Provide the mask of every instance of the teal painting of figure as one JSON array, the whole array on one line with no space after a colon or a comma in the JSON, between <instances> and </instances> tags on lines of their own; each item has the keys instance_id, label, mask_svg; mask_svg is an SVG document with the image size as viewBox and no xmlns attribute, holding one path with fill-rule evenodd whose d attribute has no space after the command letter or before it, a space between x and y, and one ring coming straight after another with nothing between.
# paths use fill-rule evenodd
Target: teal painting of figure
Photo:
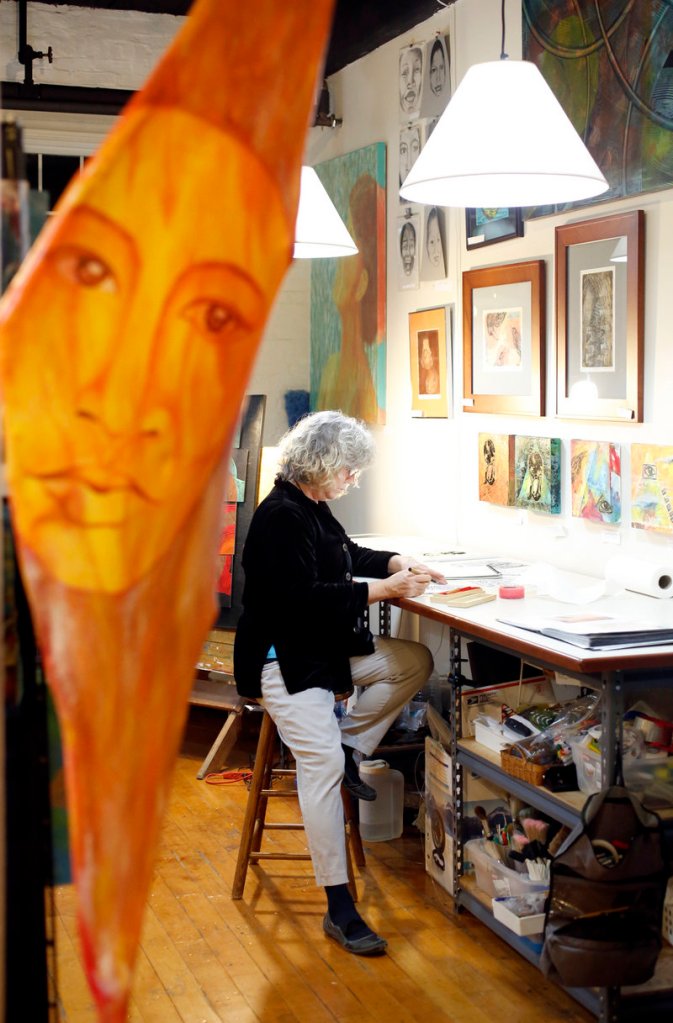
<instances>
[{"instance_id":1,"label":"teal painting of figure","mask_svg":"<svg viewBox=\"0 0 673 1023\"><path fill-rule=\"evenodd\" d=\"M665 0L545 0L523 0L523 57L536 63L611 186L601 199L611 199L673 186L673 4ZM537 208L528 214L533 216L570 207L566 206ZM596 202L591 198L578 206Z\"/></svg>"},{"instance_id":2,"label":"teal painting of figure","mask_svg":"<svg viewBox=\"0 0 673 1023\"><path fill-rule=\"evenodd\" d=\"M531 509L549 514L560 514L560 495L561 475L560 477L561 443L560 439L516 435L515 440L515 506Z\"/></svg>"},{"instance_id":3,"label":"teal painting of figure","mask_svg":"<svg viewBox=\"0 0 673 1023\"><path fill-rule=\"evenodd\" d=\"M318 410L335 408L371 424L385 423L386 391L386 234L385 227L386 149L384 143L377 143L317 165L315 170L358 246L358 254L347 257L313 260L311 273L311 409Z\"/></svg>"}]
</instances>

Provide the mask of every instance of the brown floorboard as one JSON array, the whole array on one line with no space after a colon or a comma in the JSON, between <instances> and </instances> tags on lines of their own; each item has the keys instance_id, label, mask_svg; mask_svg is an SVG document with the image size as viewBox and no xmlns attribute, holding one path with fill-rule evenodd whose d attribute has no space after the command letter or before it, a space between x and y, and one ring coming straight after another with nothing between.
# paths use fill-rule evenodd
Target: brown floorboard
<instances>
[{"instance_id":1,"label":"brown floorboard","mask_svg":"<svg viewBox=\"0 0 673 1023\"><path fill-rule=\"evenodd\" d=\"M489 1023L506 1015L520 1023L587 1023L594 1018L468 913L454 914L452 900L425 873L422 835L410 824L401 839L386 843L365 843L367 866L357 876L361 913L389 942L388 955L373 960L350 956L323 935L324 897L314 885L308 862L270 861L249 870L243 900L232 902L230 893L247 791L244 784L211 785L195 776L224 719L221 713L193 706L178 761L142 935L129 1018L132 1023L427 1023ZM57 975L60 1023L95 1023L96 1015L79 959L74 888L63 885L56 890ZM256 740L257 716L249 714L227 768L249 767ZM275 832L273 842L279 849L304 849L302 832ZM290 820L297 813L296 800L273 800L273 817Z\"/></svg>"}]
</instances>

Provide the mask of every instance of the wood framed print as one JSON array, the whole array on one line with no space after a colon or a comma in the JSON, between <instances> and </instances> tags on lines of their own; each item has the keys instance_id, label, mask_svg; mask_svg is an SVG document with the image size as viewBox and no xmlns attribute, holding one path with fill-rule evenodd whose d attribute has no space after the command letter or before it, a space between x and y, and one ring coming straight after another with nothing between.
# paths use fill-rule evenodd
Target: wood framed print
<instances>
[{"instance_id":1,"label":"wood framed print","mask_svg":"<svg viewBox=\"0 0 673 1023\"><path fill-rule=\"evenodd\" d=\"M524 231L522 213L520 208L466 208L466 246L468 250L477 248L514 238L523 236Z\"/></svg>"},{"instance_id":2,"label":"wood framed print","mask_svg":"<svg viewBox=\"0 0 673 1023\"><path fill-rule=\"evenodd\" d=\"M410 371L412 394L412 414L420 418L447 418L450 412L450 385L451 371L447 329L451 322L445 306L409 313L410 361Z\"/></svg>"},{"instance_id":3,"label":"wood framed print","mask_svg":"<svg viewBox=\"0 0 673 1023\"><path fill-rule=\"evenodd\" d=\"M557 413L558 417L642 422L643 411L644 235L644 212L637 210L556 227L556 275Z\"/></svg>"},{"instance_id":4,"label":"wood framed print","mask_svg":"<svg viewBox=\"0 0 673 1023\"><path fill-rule=\"evenodd\" d=\"M465 411L543 416L545 377L545 266L544 259L470 270L463 274L463 361L464 367L463 406Z\"/></svg>"}]
</instances>

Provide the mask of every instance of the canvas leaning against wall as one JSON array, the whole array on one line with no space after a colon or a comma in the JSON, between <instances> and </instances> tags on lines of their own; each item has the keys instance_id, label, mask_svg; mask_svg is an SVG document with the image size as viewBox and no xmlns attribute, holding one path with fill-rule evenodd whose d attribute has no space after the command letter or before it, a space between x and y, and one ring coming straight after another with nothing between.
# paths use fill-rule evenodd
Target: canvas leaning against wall
<instances>
[{"instance_id":1,"label":"canvas leaning against wall","mask_svg":"<svg viewBox=\"0 0 673 1023\"><path fill-rule=\"evenodd\" d=\"M311 271L311 409L318 410L337 408L370 424L385 423L386 392L386 144L377 143L315 166L316 172L358 246L358 253L353 256L313 261Z\"/></svg>"}]
</instances>

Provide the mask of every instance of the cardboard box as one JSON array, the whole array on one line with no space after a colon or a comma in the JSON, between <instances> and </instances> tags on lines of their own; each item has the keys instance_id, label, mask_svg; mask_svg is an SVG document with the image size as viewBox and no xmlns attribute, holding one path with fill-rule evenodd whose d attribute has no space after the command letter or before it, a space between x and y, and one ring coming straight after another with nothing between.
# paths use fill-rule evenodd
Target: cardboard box
<instances>
[{"instance_id":1,"label":"cardboard box","mask_svg":"<svg viewBox=\"0 0 673 1023\"><path fill-rule=\"evenodd\" d=\"M498 723L497 727L491 727L478 717L473 721L475 738L478 743L495 752L499 752L507 746L510 745L512 740L504 737L502 730L502 726Z\"/></svg>"},{"instance_id":2,"label":"cardboard box","mask_svg":"<svg viewBox=\"0 0 673 1023\"><path fill-rule=\"evenodd\" d=\"M453 860L455 827L452 804L453 800L452 759L449 753L441 744L431 737L426 737L425 744L425 854L426 872L444 888L449 894L453 896L454 876Z\"/></svg>"},{"instance_id":3,"label":"cardboard box","mask_svg":"<svg viewBox=\"0 0 673 1023\"><path fill-rule=\"evenodd\" d=\"M455 822L453 810L452 756L439 741L426 736L425 745L425 854L426 870L449 894L453 894L454 875L453 862L455 831ZM474 811L477 806L483 807L493 827L511 820L506 792L494 784L466 771L464 775L464 795L462 829L463 841L483 835L482 826Z\"/></svg>"},{"instance_id":4,"label":"cardboard box","mask_svg":"<svg viewBox=\"0 0 673 1023\"><path fill-rule=\"evenodd\" d=\"M474 737L474 718L483 714L500 720L502 703L515 710L532 705L542 705L556 703L551 682L544 675L537 678L526 679L522 682L516 681L475 689L463 688L461 695L461 707L462 733L464 737Z\"/></svg>"}]
</instances>

